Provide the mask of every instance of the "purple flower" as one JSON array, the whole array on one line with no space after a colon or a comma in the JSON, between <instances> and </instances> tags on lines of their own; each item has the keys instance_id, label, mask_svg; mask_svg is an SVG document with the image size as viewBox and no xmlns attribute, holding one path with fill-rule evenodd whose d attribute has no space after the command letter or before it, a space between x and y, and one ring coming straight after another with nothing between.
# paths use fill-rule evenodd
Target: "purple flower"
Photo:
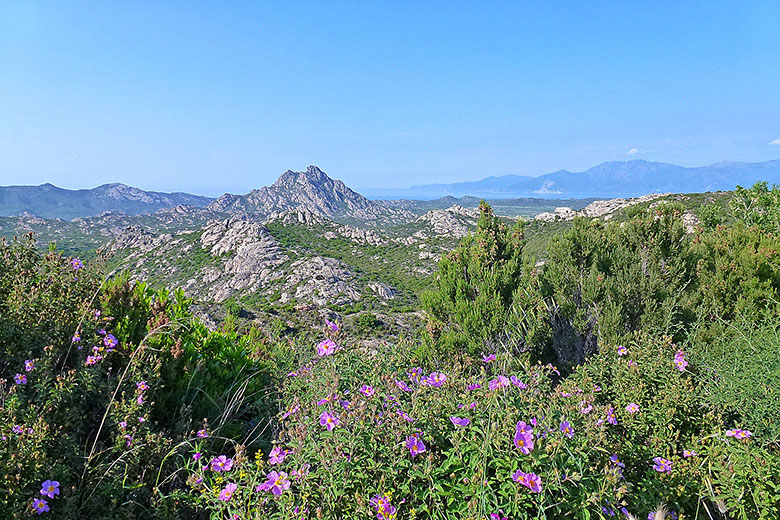
<instances>
[{"instance_id":1,"label":"purple flower","mask_svg":"<svg viewBox=\"0 0 780 520\"><path fill-rule=\"evenodd\" d=\"M51 510L49 507L46 500L42 499L34 498L32 504L33 509L35 510L38 515L42 514Z\"/></svg>"},{"instance_id":2,"label":"purple flower","mask_svg":"<svg viewBox=\"0 0 780 520\"><path fill-rule=\"evenodd\" d=\"M326 318L325 317L325 322L327 327L333 332L338 332L339 330L339 326L335 323L330 321Z\"/></svg>"},{"instance_id":3,"label":"purple flower","mask_svg":"<svg viewBox=\"0 0 780 520\"><path fill-rule=\"evenodd\" d=\"M33 361L29 360L25 360L24 363L24 368L26 372L30 372L34 369L34 365Z\"/></svg>"},{"instance_id":4,"label":"purple flower","mask_svg":"<svg viewBox=\"0 0 780 520\"><path fill-rule=\"evenodd\" d=\"M198 438L205 438L209 437L209 435L205 429L200 429L202 430L198 430L197 434L196 434Z\"/></svg>"},{"instance_id":5,"label":"purple flower","mask_svg":"<svg viewBox=\"0 0 780 520\"><path fill-rule=\"evenodd\" d=\"M144 402L143 394L139 394L136 399L137 405L141 406Z\"/></svg>"},{"instance_id":6,"label":"purple flower","mask_svg":"<svg viewBox=\"0 0 780 520\"><path fill-rule=\"evenodd\" d=\"M686 449L686 450L683 451L683 456L684 458L688 458L696 456L697 454L695 451Z\"/></svg>"},{"instance_id":7,"label":"purple flower","mask_svg":"<svg viewBox=\"0 0 780 520\"><path fill-rule=\"evenodd\" d=\"M483 355L482 359L483 363L489 363L495 360L496 359L496 355L495 354L491 354L489 355Z\"/></svg>"},{"instance_id":8,"label":"purple flower","mask_svg":"<svg viewBox=\"0 0 780 520\"><path fill-rule=\"evenodd\" d=\"M46 496L50 498L54 498L55 496L60 494L59 488L61 484L57 481L47 480L42 483L42 487L39 494Z\"/></svg>"},{"instance_id":9,"label":"purple flower","mask_svg":"<svg viewBox=\"0 0 780 520\"><path fill-rule=\"evenodd\" d=\"M370 397L374 395L375 391L375 389L370 385L364 384L358 391L367 397Z\"/></svg>"},{"instance_id":10,"label":"purple flower","mask_svg":"<svg viewBox=\"0 0 780 520\"><path fill-rule=\"evenodd\" d=\"M674 360L674 364L676 368L680 371L684 371L688 364L687 360L685 359L685 355L684 351L680 350L675 354Z\"/></svg>"},{"instance_id":11,"label":"purple flower","mask_svg":"<svg viewBox=\"0 0 780 520\"><path fill-rule=\"evenodd\" d=\"M320 415L319 419L320 425L324 426L329 431L333 430L337 426L341 423L336 416L329 413L329 412L325 411Z\"/></svg>"},{"instance_id":12,"label":"purple flower","mask_svg":"<svg viewBox=\"0 0 780 520\"><path fill-rule=\"evenodd\" d=\"M627 348L621 345L617 347L617 352L618 356L623 356L627 355Z\"/></svg>"},{"instance_id":13,"label":"purple flower","mask_svg":"<svg viewBox=\"0 0 780 520\"><path fill-rule=\"evenodd\" d=\"M290 475L297 480L302 478L308 475L311 465L307 463L304 463L301 467L301 468L297 470L293 470Z\"/></svg>"},{"instance_id":14,"label":"purple flower","mask_svg":"<svg viewBox=\"0 0 780 520\"><path fill-rule=\"evenodd\" d=\"M462 418L455 416L450 416L450 420L455 426L460 427L465 427L469 425L470 423L470 419L466 418Z\"/></svg>"},{"instance_id":15,"label":"purple flower","mask_svg":"<svg viewBox=\"0 0 780 520\"><path fill-rule=\"evenodd\" d=\"M426 448L423 442L416 433L406 438L406 446L410 451L412 457L417 455L426 451Z\"/></svg>"},{"instance_id":16,"label":"purple flower","mask_svg":"<svg viewBox=\"0 0 780 520\"><path fill-rule=\"evenodd\" d=\"M564 420L560 425L560 430L565 436L569 438L573 438L574 434L574 430L569 422Z\"/></svg>"},{"instance_id":17,"label":"purple flower","mask_svg":"<svg viewBox=\"0 0 780 520\"><path fill-rule=\"evenodd\" d=\"M274 465L282 463L289 452L283 449L279 446L275 446L269 454L269 464Z\"/></svg>"},{"instance_id":18,"label":"purple flower","mask_svg":"<svg viewBox=\"0 0 780 520\"><path fill-rule=\"evenodd\" d=\"M435 387L440 387L443 385L447 378L445 374L438 372L432 372L424 381L427 385Z\"/></svg>"},{"instance_id":19,"label":"purple flower","mask_svg":"<svg viewBox=\"0 0 780 520\"><path fill-rule=\"evenodd\" d=\"M118 424L118 425L121 429L125 429L127 426L127 422L125 421L120 421Z\"/></svg>"},{"instance_id":20,"label":"purple flower","mask_svg":"<svg viewBox=\"0 0 780 520\"><path fill-rule=\"evenodd\" d=\"M12 432L20 435L24 433L24 430L22 426L18 425L14 425L12 428Z\"/></svg>"},{"instance_id":21,"label":"purple flower","mask_svg":"<svg viewBox=\"0 0 780 520\"><path fill-rule=\"evenodd\" d=\"M104 338L103 340L104 346L110 349L111 349L115 348L118 344L118 342L116 338L111 334L107 334Z\"/></svg>"},{"instance_id":22,"label":"purple flower","mask_svg":"<svg viewBox=\"0 0 780 520\"><path fill-rule=\"evenodd\" d=\"M81 340L80 334L77 332L73 334L72 341L74 343L80 342Z\"/></svg>"},{"instance_id":23,"label":"purple flower","mask_svg":"<svg viewBox=\"0 0 780 520\"><path fill-rule=\"evenodd\" d=\"M631 402L633 403L629 403L626 407L626 411L629 413L633 414L638 412L639 410L639 405L635 403Z\"/></svg>"},{"instance_id":24,"label":"purple flower","mask_svg":"<svg viewBox=\"0 0 780 520\"><path fill-rule=\"evenodd\" d=\"M737 439L745 441L750 438L753 434L749 430L737 429L726 430L726 436L733 437Z\"/></svg>"},{"instance_id":25,"label":"purple flower","mask_svg":"<svg viewBox=\"0 0 780 520\"><path fill-rule=\"evenodd\" d=\"M197 461L201 459L202 458L202 454L201 452L197 452L192 456L193 460Z\"/></svg>"},{"instance_id":26,"label":"purple flower","mask_svg":"<svg viewBox=\"0 0 780 520\"><path fill-rule=\"evenodd\" d=\"M283 472L272 471L267 474L267 479L265 483L261 484L257 487L257 491L269 491L276 496L280 496L286 490L290 488L291 482L289 481L287 473Z\"/></svg>"},{"instance_id":27,"label":"purple flower","mask_svg":"<svg viewBox=\"0 0 780 520\"><path fill-rule=\"evenodd\" d=\"M613 454L610 458L610 460L613 464L622 468L625 468L625 464L620 461L617 455L618 454Z\"/></svg>"},{"instance_id":28,"label":"purple flower","mask_svg":"<svg viewBox=\"0 0 780 520\"><path fill-rule=\"evenodd\" d=\"M481 385L478 383L473 383L469 385L468 386L467 388L469 391L481 388Z\"/></svg>"},{"instance_id":29,"label":"purple flower","mask_svg":"<svg viewBox=\"0 0 780 520\"><path fill-rule=\"evenodd\" d=\"M147 381L141 381L136 383L137 387L137 390L142 391L149 389L149 385L145 382Z\"/></svg>"},{"instance_id":30,"label":"purple flower","mask_svg":"<svg viewBox=\"0 0 780 520\"><path fill-rule=\"evenodd\" d=\"M406 383L402 381L396 379L395 383L398 388L405 392L410 392L412 391Z\"/></svg>"},{"instance_id":31,"label":"purple flower","mask_svg":"<svg viewBox=\"0 0 780 520\"><path fill-rule=\"evenodd\" d=\"M533 428L532 428L523 421L521 421L516 424L516 432L513 441L516 447L520 449L521 453L528 455L533 450L534 446Z\"/></svg>"},{"instance_id":32,"label":"purple flower","mask_svg":"<svg viewBox=\"0 0 780 520\"><path fill-rule=\"evenodd\" d=\"M371 498L370 503L375 508L377 519L382 520L387 520L394 519L397 509L390 504L390 497L387 495L381 494L377 494Z\"/></svg>"},{"instance_id":33,"label":"purple flower","mask_svg":"<svg viewBox=\"0 0 780 520\"><path fill-rule=\"evenodd\" d=\"M332 355L335 351L336 345L333 341L329 339L325 339L316 345L317 354L322 357L324 356L328 356Z\"/></svg>"},{"instance_id":34,"label":"purple flower","mask_svg":"<svg viewBox=\"0 0 780 520\"><path fill-rule=\"evenodd\" d=\"M672 463L667 459L660 457L655 457L653 460L655 464L653 465L653 469L658 472L662 472L671 473L672 467Z\"/></svg>"},{"instance_id":35,"label":"purple flower","mask_svg":"<svg viewBox=\"0 0 780 520\"><path fill-rule=\"evenodd\" d=\"M211 461L210 466L213 471L220 472L226 472L231 470L233 464L233 460L228 458L224 455L220 455Z\"/></svg>"},{"instance_id":36,"label":"purple flower","mask_svg":"<svg viewBox=\"0 0 780 520\"><path fill-rule=\"evenodd\" d=\"M139 423L143 423L147 420L142 416L138 418L139 422Z\"/></svg>"},{"instance_id":37,"label":"purple flower","mask_svg":"<svg viewBox=\"0 0 780 520\"><path fill-rule=\"evenodd\" d=\"M17 373L14 377L15 383L18 385L26 385L27 383L27 379L26 375Z\"/></svg>"},{"instance_id":38,"label":"purple flower","mask_svg":"<svg viewBox=\"0 0 780 520\"><path fill-rule=\"evenodd\" d=\"M219 495L219 501L229 501L232 497L236 490L238 486L234 483L228 483L221 491Z\"/></svg>"},{"instance_id":39,"label":"purple flower","mask_svg":"<svg viewBox=\"0 0 780 520\"><path fill-rule=\"evenodd\" d=\"M405 420L410 423L414 423L414 419L405 412L401 410L398 410L398 412L399 416Z\"/></svg>"},{"instance_id":40,"label":"purple flower","mask_svg":"<svg viewBox=\"0 0 780 520\"><path fill-rule=\"evenodd\" d=\"M414 367L416 368L412 368L408 374L408 378L409 378L411 382L419 384L423 373L422 368L418 367Z\"/></svg>"},{"instance_id":41,"label":"purple flower","mask_svg":"<svg viewBox=\"0 0 780 520\"><path fill-rule=\"evenodd\" d=\"M526 389L527 385L514 375L513 374L510 378L511 383L515 386L521 389Z\"/></svg>"},{"instance_id":42,"label":"purple flower","mask_svg":"<svg viewBox=\"0 0 780 520\"><path fill-rule=\"evenodd\" d=\"M614 407L610 407L607 412L607 414L606 419L608 423L613 425L617 425L617 420L614 411Z\"/></svg>"},{"instance_id":43,"label":"purple flower","mask_svg":"<svg viewBox=\"0 0 780 520\"><path fill-rule=\"evenodd\" d=\"M300 405L296 404L296 405L290 408L282 415L281 419L283 420L295 413L300 409Z\"/></svg>"},{"instance_id":44,"label":"purple flower","mask_svg":"<svg viewBox=\"0 0 780 520\"><path fill-rule=\"evenodd\" d=\"M580 404L580 410L579 408L580 413L585 414L591 413L589 412L592 411L593 407L591 404L586 401L582 401Z\"/></svg>"},{"instance_id":45,"label":"purple flower","mask_svg":"<svg viewBox=\"0 0 780 520\"><path fill-rule=\"evenodd\" d=\"M83 263L80 259L76 258L73 258L70 262L71 267L76 271L82 268L83 268Z\"/></svg>"},{"instance_id":46,"label":"purple flower","mask_svg":"<svg viewBox=\"0 0 780 520\"><path fill-rule=\"evenodd\" d=\"M541 478L534 473L526 473L518 470L512 474L511 477L514 481L528 488L530 491L538 493L541 492Z\"/></svg>"},{"instance_id":47,"label":"purple flower","mask_svg":"<svg viewBox=\"0 0 780 520\"><path fill-rule=\"evenodd\" d=\"M495 379L489 381L489 390L494 391L500 388L506 387L510 385L510 381L506 376L500 375Z\"/></svg>"}]
</instances>

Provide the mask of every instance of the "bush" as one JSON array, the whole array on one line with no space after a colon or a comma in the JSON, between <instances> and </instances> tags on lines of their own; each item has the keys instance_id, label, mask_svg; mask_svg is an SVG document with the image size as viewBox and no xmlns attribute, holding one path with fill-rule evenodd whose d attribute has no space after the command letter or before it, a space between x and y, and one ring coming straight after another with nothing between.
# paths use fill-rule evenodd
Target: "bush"
<instances>
[{"instance_id":1,"label":"bush","mask_svg":"<svg viewBox=\"0 0 780 520\"><path fill-rule=\"evenodd\" d=\"M422 294L421 303L432 322L429 327L438 343L441 351L466 350L474 355L484 352L493 352L506 345L511 338L506 335L507 319L514 295L523 280L522 252L524 243L523 222L518 222L511 228L495 217L489 205L482 200L476 232L465 237L456 249L441 259L435 281L435 289ZM446 327L448 333L441 335L437 333Z\"/></svg>"}]
</instances>

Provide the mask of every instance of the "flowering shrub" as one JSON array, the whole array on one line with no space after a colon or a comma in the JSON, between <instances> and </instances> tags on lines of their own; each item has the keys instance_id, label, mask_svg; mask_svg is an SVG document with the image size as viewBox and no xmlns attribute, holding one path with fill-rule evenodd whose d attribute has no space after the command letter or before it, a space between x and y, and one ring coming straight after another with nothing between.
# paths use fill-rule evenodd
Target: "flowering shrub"
<instances>
[{"instance_id":1,"label":"flowering shrub","mask_svg":"<svg viewBox=\"0 0 780 520\"><path fill-rule=\"evenodd\" d=\"M269 456L257 452L252 460L240 448L229 473L211 471L201 464L190 464L190 482L200 503L225 517L254 518L322 517L327 518L488 518L493 514L511 518L588 518L625 513L641 519L661 507L693 519L723 509L735 518L771 518L780 513L777 494L766 472L780 479L779 458L741 428L730 427L726 417L706 405L695 361L670 341L639 335L622 349L609 348L557 386L554 382L555 369L503 354L490 364L466 361L422 369L410 365L412 345L392 345L369 359L362 353L339 345L332 356L320 357L311 345L299 354L300 367L284 382L280 432ZM740 465L740 481L733 480L736 460ZM231 486L230 499L223 498L226 482ZM369 395L360 390L369 386L376 390ZM681 359L692 365L679 370Z\"/></svg>"}]
</instances>

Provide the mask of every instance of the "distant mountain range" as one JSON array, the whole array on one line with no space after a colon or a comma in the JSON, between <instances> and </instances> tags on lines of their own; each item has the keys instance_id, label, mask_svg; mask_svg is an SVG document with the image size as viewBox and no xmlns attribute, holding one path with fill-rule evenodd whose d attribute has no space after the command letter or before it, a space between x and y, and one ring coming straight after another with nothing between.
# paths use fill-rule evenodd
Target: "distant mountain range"
<instances>
[{"instance_id":1,"label":"distant mountain range","mask_svg":"<svg viewBox=\"0 0 780 520\"><path fill-rule=\"evenodd\" d=\"M184 193L149 192L121 184L106 184L93 189L67 190L50 185L0 187L0 216L18 216L26 213L40 217L70 220L79 217L91 217L108 211L130 215L149 214L181 205L198 209L200 215L246 215L259 220L284 211L305 211L347 222L358 220L372 222L376 225L410 219L421 211L446 207L455 203L472 206L476 198L501 199L501 204L508 207L531 208L549 205L545 200L555 199L556 205L583 206L595 198L635 197L651 193L692 193L735 189L736 185L749 186L760 180L780 184L780 160L755 163L727 162L692 168L663 163L635 160L624 162L606 162L578 174L563 170L538 177L511 175L486 178L478 181L416 186L395 194L395 200L370 199L352 190L339 180L334 180L316 166L310 166L303 172L286 171L270 186L260 188L243 195L225 194L216 199ZM557 199L591 199L586 201Z\"/></svg>"},{"instance_id":2,"label":"distant mountain range","mask_svg":"<svg viewBox=\"0 0 780 520\"><path fill-rule=\"evenodd\" d=\"M92 189L70 190L57 187L51 184L44 184L37 186L12 186L0 187L0 216L18 216L26 213L45 218L58 218L68 220L79 217L95 216L108 211L127 214L147 214L180 205L204 207L214 199L208 197L183 193L163 193L146 191L122 184L115 183L102 185Z\"/></svg>"},{"instance_id":3,"label":"distant mountain range","mask_svg":"<svg viewBox=\"0 0 780 520\"><path fill-rule=\"evenodd\" d=\"M381 193L382 198L434 199L446 196L472 196L490 199L501 198L537 197L546 198L600 198L633 197L651 193L675 192L685 193L732 190L738 185L749 186L762 179L772 183L780 183L780 160L755 163L733 162L723 162L701 167L685 167L664 163L633 160L622 162L606 162L582 172L571 172L562 170L537 177L510 175L486 178L478 181L414 186L408 189Z\"/></svg>"}]
</instances>

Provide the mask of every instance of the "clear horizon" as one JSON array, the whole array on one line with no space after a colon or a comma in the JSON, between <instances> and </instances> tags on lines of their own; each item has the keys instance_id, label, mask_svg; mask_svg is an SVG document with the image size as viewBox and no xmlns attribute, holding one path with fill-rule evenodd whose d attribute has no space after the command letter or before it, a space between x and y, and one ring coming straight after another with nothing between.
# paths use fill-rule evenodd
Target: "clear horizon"
<instances>
[{"instance_id":1,"label":"clear horizon","mask_svg":"<svg viewBox=\"0 0 780 520\"><path fill-rule=\"evenodd\" d=\"M559 170L582 171L603 162L639 159L698 167L722 161L760 162L780 157L780 54L780 4L767 2L661 2L651 5L612 3L532 6L509 3L434 2L388 7L357 2L268 4L225 3L216 8L204 3L126 4L115 2L73 4L8 2L0 10L0 185L48 183L75 190L117 181L151 191L180 191L211 196L245 192L271 183L286 169L298 171L313 163L360 193L415 185L467 181L510 174L536 176Z\"/></svg>"}]
</instances>

